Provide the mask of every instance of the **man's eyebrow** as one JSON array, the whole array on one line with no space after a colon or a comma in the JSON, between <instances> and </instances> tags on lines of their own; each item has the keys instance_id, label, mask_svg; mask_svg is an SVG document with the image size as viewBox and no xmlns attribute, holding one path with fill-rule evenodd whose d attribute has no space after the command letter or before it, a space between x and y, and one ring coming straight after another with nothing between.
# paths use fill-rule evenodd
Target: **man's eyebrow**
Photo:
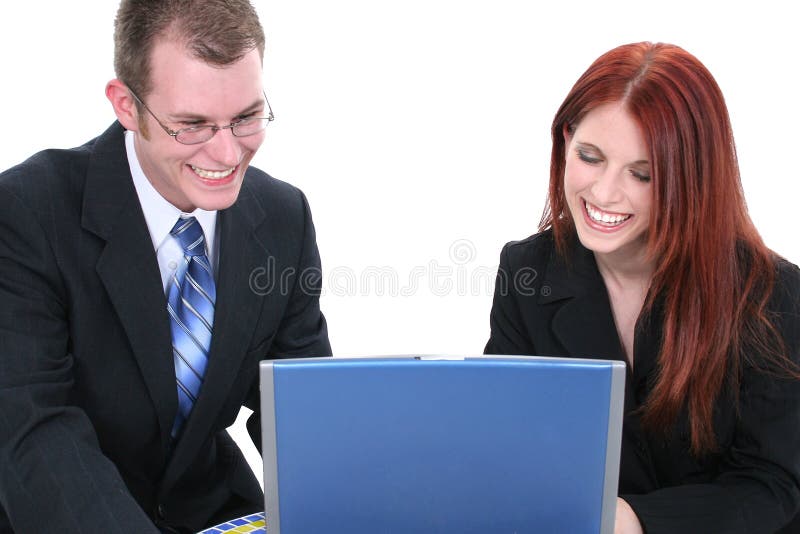
<instances>
[{"instance_id":1,"label":"man's eyebrow","mask_svg":"<svg viewBox=\"0 0 800 534\"><path fill-rule=\"evenodd\" d=\"M264 98L260 98L260 99L256 101L252 104L244 109L243 111L236 115L237 117L249 114L261 108L264 108L266 104L266 100Z\"/></svg>"},{"instance_id":2,"label":"man's eyebrow","mask_svg":"<svg viewBox=\"0 0 800 534\"><path fill-rule=\"evenodd\" d=\"M169 115L170 120L177 122L212 122L208 117L191 112L177 112ZM249 114L265 106L265 102L264 98L261 98L248 106L242 111L234 115L234 118Z\"/></svg>"}]
</instances>

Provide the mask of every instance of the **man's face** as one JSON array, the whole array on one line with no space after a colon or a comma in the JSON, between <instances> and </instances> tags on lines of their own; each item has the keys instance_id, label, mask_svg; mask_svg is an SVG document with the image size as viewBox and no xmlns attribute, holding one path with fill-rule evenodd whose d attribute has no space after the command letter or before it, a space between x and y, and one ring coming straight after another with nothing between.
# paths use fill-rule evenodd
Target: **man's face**
<instances>
[{"instance_id":1,"label":"man's face","mask_svg":"<svg viewBox=\"0 0 800 534\"><path fill-rule=\"evenodd\" d=\"M182 45L162 38L153 48L151 59L152 92L142 98L155 116L172 131L205 124L225 126L244 118L265 116L265 98L263 93L261 60L257 50L252 50L239 61L223 67L211 66L191 56ZM209 141L194 145L183 145L166 133L146 110L141 120L146 124L147 139L140 131L135 136L136 153L145 174L155 189L169 202L184 212L191 212L195 209L218 210L231 206L237 199L247 167L264 139L264 132L245 137L234 137L230 129L220 130Z\"/></svg>"}]
</instances>

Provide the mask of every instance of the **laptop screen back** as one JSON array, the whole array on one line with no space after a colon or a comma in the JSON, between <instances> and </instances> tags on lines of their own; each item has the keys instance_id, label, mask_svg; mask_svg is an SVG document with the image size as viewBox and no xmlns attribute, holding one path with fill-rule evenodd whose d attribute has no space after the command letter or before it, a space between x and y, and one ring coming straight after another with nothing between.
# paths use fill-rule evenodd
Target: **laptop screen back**
<instances>
[{"instance_id":1,"label":"laptop screen back","mask_svg":"<svg viewBox=\"0 0 800 534\"><path fill-rule=\"evenodd\" d=\"M617 487L624 384L623 363L593 360L483 356L452 360L418 358L286 360L267 361L261 363L263 448L267 524L269 534L334 532L361 533L612 532Z\"/></svg>"}]
</instances>

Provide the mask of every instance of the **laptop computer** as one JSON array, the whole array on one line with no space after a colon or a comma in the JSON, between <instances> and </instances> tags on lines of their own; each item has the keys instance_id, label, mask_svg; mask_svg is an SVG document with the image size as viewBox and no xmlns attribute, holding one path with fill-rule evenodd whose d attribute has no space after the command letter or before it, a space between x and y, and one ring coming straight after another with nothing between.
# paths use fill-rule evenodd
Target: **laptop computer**
<instances>
[{"instance_id":1,"label":"laptop computer","mask_svg":"<svg viewBox=\"0 0 800 534\"><path fill-rule=\"evenodd\" d=\"M505 356L437 357L412 356L385 358L268 360L260 363L265 505L268 534L341 533L514 533L545 532L613 533L617 491L625 374L623 362L596 360Z\"/></svg>"}]
</instances>

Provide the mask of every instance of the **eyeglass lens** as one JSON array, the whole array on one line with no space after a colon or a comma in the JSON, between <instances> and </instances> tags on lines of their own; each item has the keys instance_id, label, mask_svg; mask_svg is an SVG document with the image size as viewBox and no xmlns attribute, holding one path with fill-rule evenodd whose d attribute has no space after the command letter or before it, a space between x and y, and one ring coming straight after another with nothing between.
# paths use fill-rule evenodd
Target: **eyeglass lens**
<instances>
[{"instance_id":1,"label":"eyeglass lens","mask_svg":"<svg viewBox=\"0 0 800 534\"><path fill-rule=\"evenodd\" d=\"M206 125L179 130L175 136L176 140L184 144L198 144L209 140L215 135L217 128L211 125ZM251 119L246 119L236 123L230 127L234 136L243 137L253 135L262 131L266 128L270 121L268 118L253 118Z\"/></svg>"}]
</instances>

